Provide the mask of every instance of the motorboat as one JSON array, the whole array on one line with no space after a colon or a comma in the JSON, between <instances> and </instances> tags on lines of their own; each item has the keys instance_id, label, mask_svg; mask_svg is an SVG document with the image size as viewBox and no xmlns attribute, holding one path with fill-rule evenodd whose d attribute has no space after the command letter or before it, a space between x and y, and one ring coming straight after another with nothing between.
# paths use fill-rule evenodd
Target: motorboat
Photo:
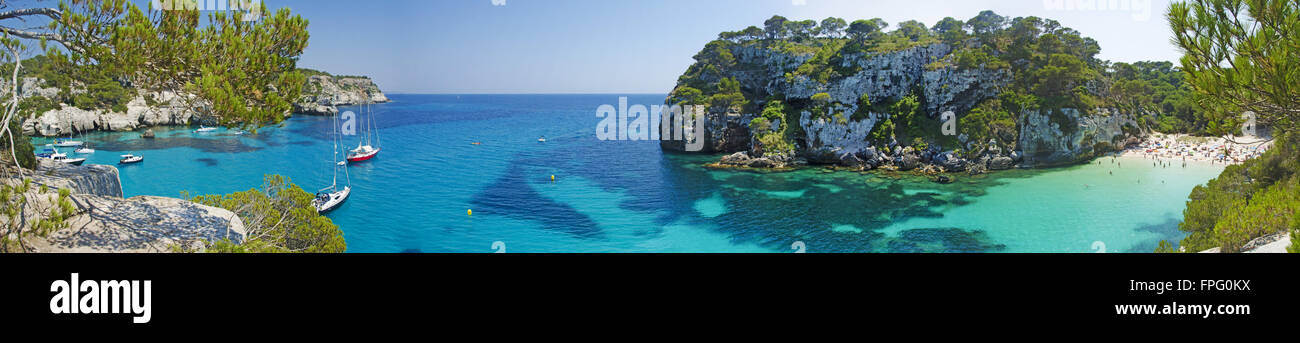
<instances>
[{"instance_id":1,"label":"motorboat","mask_svg":"<svg viewBox=\"0 0 1300 343\"><path fill-rule=\"evenodd\" d=\"M47 153L39 154L36 156L43 158L62 163L79 166L83 164L86 160L85 158L69 158L67 154L58 152L57 150L47 149Z\"/></svg>"},{"instance_id":2,"label":"motorboat","mask_svg":"<svg viewBox=\"0 0 1300 343\"><path fill-rule=\"evenodd\" d=\"M201 124L200 128L195 130L194 132L197 133L201 133L212 132L217 130L218 129L214 127L210 127L202 126Z\"/></svg>"},{"instance_id":3,"label":"motorboat","mask_svg":"<svg viewBox=\"0 0 1300 343\"><path fill-rule=\"evenodd\" d=\"M130 154L121 155L122 158L119 162L119 164L131 164L143 162L143 158L144 157Z\"/></svg>"},{"instance_id":4,"label":"motorboat","mask_svg":"<svg viewBox=\"0 0 1300 343\"><path fill-rule=\"evenodd\" d=\"M88 146L84 146L75 150L74 152L78 154L93 154L97 151L96 150Z\"/></svg>"}]
</instances>

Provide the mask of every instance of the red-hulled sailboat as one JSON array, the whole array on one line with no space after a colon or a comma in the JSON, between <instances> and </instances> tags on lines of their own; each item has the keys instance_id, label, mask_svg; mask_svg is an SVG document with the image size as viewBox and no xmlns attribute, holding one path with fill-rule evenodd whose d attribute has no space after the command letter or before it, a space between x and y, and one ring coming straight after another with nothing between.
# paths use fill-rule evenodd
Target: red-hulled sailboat
<instances>
[{"instance_id":1,"label":"red-hulled sailboat","mask_svg":"<svg viewBox=\"0 0 1300 343\"><path fill-rule=\"evenodd\" d=\"M369 111L369 103L363 105L363 113L370 112L363 127L364 132L357 148L351 150L346 157L347 161L351 163L367 161L373 159L382 149L377 147L379 139L375 129L373 117L373 111Z\"/></svg>"}]
</instances>

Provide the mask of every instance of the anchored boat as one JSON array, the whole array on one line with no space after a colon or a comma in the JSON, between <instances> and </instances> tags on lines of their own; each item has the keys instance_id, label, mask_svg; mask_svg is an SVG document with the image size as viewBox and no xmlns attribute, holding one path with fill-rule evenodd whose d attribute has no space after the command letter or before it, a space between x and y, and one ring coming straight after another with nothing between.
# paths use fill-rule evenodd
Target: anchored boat
<instances>
[{"instance_id":1,"label":"anchored boat","mask_svg":"<svg viewBox=\"0 0 1300 343\"><path fill-rule=\"evenodd\" d=\"M73 165L79 166L83 164L86 160L86 158L69 158L66 153L61 153L56 150L50 149L46 149L47 153L36 155L39 157L46 158L53 161Z\"/></svg>"},{"instance_id":2,"label":"anchored boat","mask_svg":"<svg viewBox=\"0 0 1300 343\"><path fill-rule=\"evenodd\" d=\"M379 138L375 129L373 111L368 111L370 105L368 102L362 105L362 113L369 112L365 125L362 126L363 132L361 140L356 148L351 150L346 158L348 162L358 162L367 161L373 159L382 149L378 147Z\"/></svg>"},{"instance_id":3,"label":"anchored boat","mask_svg":"<svg viewBox=\"0 0 1300 343\"><path fill-rule=\"evenodd\" d=\"M331 161L333 170L333 181L331 185L318 191L312 203L319 213L323 214L331 211L342 205L349 198L351 190L350 181L345 161L338 161L339 147L338 118L336 113L333 127L334 133L334 147ZM347 184L340 189L337 176L339 169L343 169Z\"/></svg>"},{"instance_id":4,"label":"anchored boat","mask_svg":"<svg viewBox=\"0 0 1300 343\"><path fill-rule=\"evenodd\" d=\"M144 157L130 154L125 155L121 155L122 159L119 162L119 164L133 164L143 162L143 158Z\"/></svg>"}]
</instances>

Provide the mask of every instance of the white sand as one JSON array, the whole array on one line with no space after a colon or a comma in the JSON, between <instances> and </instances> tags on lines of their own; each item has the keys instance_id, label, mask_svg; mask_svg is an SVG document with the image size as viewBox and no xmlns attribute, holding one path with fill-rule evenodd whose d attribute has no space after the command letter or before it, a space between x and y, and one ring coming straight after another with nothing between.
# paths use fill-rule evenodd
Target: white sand
<instances>
[{"instance_id":1,"label":"white sand","mask_svg":"<svg viewBox=\"0 0 1300 343\"><path fill-rule=\"evenodd\" d=\"M1156 133L1137 146L1124 150L1120 156L1144 158L1154 163L1167 163L1177 165L1185 162L1190 163L1238 164L1261 155L1272 147L1272 141L1252 136L1234 137L1230 140L1222 137L1195 137L1183 134L1162 134Z\"/></svg>"}]
</instances>

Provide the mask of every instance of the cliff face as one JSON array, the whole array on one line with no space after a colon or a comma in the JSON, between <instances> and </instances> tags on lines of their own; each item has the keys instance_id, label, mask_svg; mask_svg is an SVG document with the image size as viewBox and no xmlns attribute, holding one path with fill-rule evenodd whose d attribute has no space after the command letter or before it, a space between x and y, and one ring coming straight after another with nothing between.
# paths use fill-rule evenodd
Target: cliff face
<instances>
[{"instance_id":1,"label":"cliff face","mask_svg":"<svg viewBox=\"0 0 1300 343\"><path fill-rule=\"evenodd\" d=\"M65 104L61 109L51 110L24 120L22 128L27 136L66 136L75 132L100 131L132 131L146 127L166 125L214 124L215 120L198 116L185 97L171 92L151 93L141 92L128 103L126 112L116 112L108 110L85 110ZM316 75L308 78L303 90L303 97L294 106L294 112L312 115L331 115L337 112L337 106L355 105L368 101L372 103L381 103L390 101L368 77L337 77L325 75ZM22 80L19 91L20 99L34 96L55 97L60 91L55 88L43 87L44 81L30 77ZM0 90L9 87L0 80Z\"/></svg>"},{"instance_id":2,"label":"cliff face","mask_svg":"<svg viewBox=\"0 0 1300 343\"><path fill-rule=\"evenodd\" d=\"M1120 114L1083 115L1076 109L1061 109L1068 127L1057 126L1047 114L1027 110L1018 126L1018 139L1005 142L976 142L961 134L948 147L932 141L926 148L904 149L913 142L871 142L869 136L878 125L899 115L881 110L879 106L859 110L861 96L866 95L874 102L891 101L912 94L919 98L920 112L934 120L949 110L962 117L984 101L997 97L1013 78L1008 69L963 68L936 62L951 58L952 49L941 42L892 52L875 54L859 53L846 55L834 68L856 71L851 74L824 82L790 73L815 57L813 52L787 53L757 44L727 46L736 61L735 67L724 71L705 71L698 80L710 84L726 78L737 80L747 99L755 103L739 114L736 109L712 109L706 114L705 153L729 153L746 152L746 156L734 154L723 161L724 165L751 166L762 153L757 151L748 126L768 99L777 98L787 103L810 104L817 93L826 93L830 98L822 113L812 113L809 106L802 106L796 114L797 124L796 156L777 159L777 166L802 163L831 164L869 169L891 166L907 171L930 163L947 171L1006 169L1016 166L1049 166L1073 163L1122 147L1137 133L1134 115ZM682 150L679 142L663 142L664 150ZM846 118L854 113L864 113L854 119ZM965 159L953 151L964 151Z\"/></svg>"},{"instance_id":3,"label":"cliff face","mask_svg":"<svg viewBox=\"0 0 1300 343\"><path fill-rule=\"evenodd\" d=\"M46 161L42 161L35 172L28 171L26 177L32 180L34 187L23 195L29 200L23 207L20 226L25 230L31 230L33 224L56 206L58 189L68 189L71 194L69 198L75 209L75 214L64 220L69 226L42 237L30 235L24 240L30 249L39 252L169 252L173 246L201 247L199 241L229 239L236 242L242 241L246 233L241 219L229 210L201 205L183 199L143 196L124 200L117 169L111 166L95 165L80 167ZM15 185L21 181L16 177L0 179L4 184ZM49 190L41 193L39 185L47 186Z\"/></svg>"},{"instance_id":4,"label":"cliff face","mask_svg":"<svg viewBox=\"0 0 1300 343\"><path fill-rule=\"evenodd\" d=\"M127 111L123 113L104 110L84 110L74 106L64 105L61 109L51 110L24 121L22 128L27 136L54 136L69 135L75 132L100 131L133 131L139 128L162 125L188 125L192 122L211 124L210 120L196 117L196 112L189 108L187 100L171 92L140 94L127 104ZM152 106L146 97L154 100Z\"/></svg>"},{"instance_id":5,"label":"cliff face","mask_svg":"<svg viewBox=\"0 0 1300 343\"><path fill-rule=\"evenodd\" d=\"M1025 111L1021 117L1019 148L1023 153L1023 165L1030 167L1044 167L1080 163L1102 154L1121 149L1130 144L1139 143L1135 134L1137 123L1133 115L1103 110L1095 115L1086 116L1073 109L1063 109L1055 113L1047 111ZM1062 129L1061 122L1074 123ZM1065 120L1054 121L1052 115Z\"/></svg>"},{"instance_id":6,"label":"cliff face","mask_svg":"<svg viewBox=\"0 0 1300 343\"><path fill-rule=\"evenodd\" d=\"M371 79L364 77L342 77L326 75L314 75L309 77L308 81L303 90L303 97L295 105L295 112L310 115L333 115L339 112L337 106L348 106L366 103L384 103L390 101L386 96Z\"/></svg>"}]
</instances>

